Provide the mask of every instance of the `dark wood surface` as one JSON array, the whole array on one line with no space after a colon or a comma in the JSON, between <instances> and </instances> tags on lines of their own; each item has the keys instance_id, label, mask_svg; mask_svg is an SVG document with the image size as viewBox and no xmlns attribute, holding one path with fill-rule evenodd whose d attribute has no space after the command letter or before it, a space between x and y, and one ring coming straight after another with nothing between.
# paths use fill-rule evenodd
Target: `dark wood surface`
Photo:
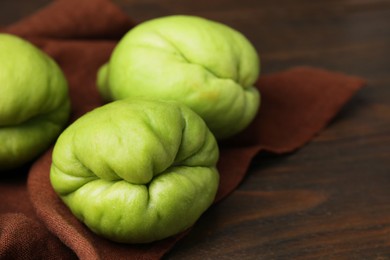
<instances>
[{"instance_id":1,"label":"dark wood surface","mask_svg":"<svg viewBox=\"0 0 390 260\"><path fill-rule=\"evenodd\" d=\"M243 32L254 44L261 56L263 75L298 65L310 65L360 76L367 80L368 86L357 94L344 108L329 126L304 147L292 154L281 156L261 154L254 159L246 179L234 193L213 207L204 215L190 234L167 255L165 259L390 259L390 0L381 0L239 0L207 0L189 1L171 0L167 1L115 0L134 20L139 21L170 14L190 14L199 15L225 23ZM46 0L0 0L0 25L9 24L31 13L50 2Z\"/></svg>"}]
</instances>

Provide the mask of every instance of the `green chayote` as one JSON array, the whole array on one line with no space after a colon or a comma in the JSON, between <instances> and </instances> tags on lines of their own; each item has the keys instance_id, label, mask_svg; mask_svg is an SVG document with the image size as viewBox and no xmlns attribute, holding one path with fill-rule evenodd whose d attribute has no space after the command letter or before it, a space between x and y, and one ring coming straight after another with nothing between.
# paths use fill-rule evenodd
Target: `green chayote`
<instances>
[{"instance_id":1,"label":"green chayote","mask_svg":"<svg viewBox=\"0 0 390 260\"><path fill-rule=\"evenodd\" d=\"M94 232L114 241L128 243L145 243L165 238L189 228L213 202L219 182L219 175L216 169L216 164L219 154L216 140L202 119L190 109L184 105L168 101L125 100L113 102L89 112L70 125L60 136L54 148L50 177L54 189L77 218L83 222Z\"/></svg>"},{"instance_id":2,"label":"green chayote","mask_svg":"<svg viewBox=\"0 0 390 260\"><path fill-rule=\"evenodd\" d=\"M260 103L260 95L257 89L253 86L259 75L259 57L255 49L247 39L239 32L225 25L199 17L178 15L159 18L142 23L131 30L123 37L113 52L109 62L101 67L98 74L97 83L100 93L107 101L121 99L129 97L136 98L153 98L179 101L190 107L204 119L210 129L218 139L229 137L244 129L252 121L256 114Z\"/></svg>"},{"instance_id":3,"label":"green chayote","mask_svg":"<svg viewBox=\"0 0 390 260\"><path fill-rule=\"evenodd\" d=\"M0 170L6 170L20 166L36 157L46 149L60 133L68 119L70 107L67 82L60 68L50 57L28 42L18 37L7 34L0 34Z\"/></svg>"}]
</instances>

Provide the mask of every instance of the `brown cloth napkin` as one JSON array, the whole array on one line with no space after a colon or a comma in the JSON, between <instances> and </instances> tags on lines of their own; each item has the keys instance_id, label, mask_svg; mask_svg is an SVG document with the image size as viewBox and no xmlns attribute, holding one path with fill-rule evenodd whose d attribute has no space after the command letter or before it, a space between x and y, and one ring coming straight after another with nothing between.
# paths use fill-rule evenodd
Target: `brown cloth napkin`
<instances>
[{"instance_id":1,"label":"brown cloth napkin","mask_svg":"<svg viewBox=\"0 0 390 260\"><path fill-rule=\"evenodd\" d=\"M186 233L153 243L142 245L127 245L111 242L92 233L76 220L55 194L49 182L49 169L51 161L51 148L31 165L0 176L0 259L70 259L74 258L87 259L158 259L171 249ZM220 200L234 190L244 177L253 157L261 150L280 154L293 151L306 143L328 123L357 90L365 84L362 79L324 70L306 67L296 67L283 72L262 76L257 85L262 94L262 107L255 120L245 132L231 139L220 143L221 155L218 166L221 176L221 181L216 201ZM72 121L86 112L103 104L96 90L95 82L96 72L100 65L107 61L116 43L134 24L124 13L108 0L57 0L37 13L7 28L3 31L21 36L35 44L55 59L61 66L69 82L73 110Z\"/></svg>"}]
</instances>

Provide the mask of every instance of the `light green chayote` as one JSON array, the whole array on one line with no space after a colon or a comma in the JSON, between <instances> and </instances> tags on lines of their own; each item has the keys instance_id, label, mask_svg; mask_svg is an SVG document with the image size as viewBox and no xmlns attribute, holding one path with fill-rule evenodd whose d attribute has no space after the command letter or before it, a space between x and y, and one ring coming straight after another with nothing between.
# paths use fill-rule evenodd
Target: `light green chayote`
<instances>
[{"instance_id":1,"label":"light green chayote","mask_svg":"<svg viewBox=\"0 0 390 260\"><path fill-rule=\"evenodd\" d=\"M70 110L70 105L67 82L60 68L50 57L28 42L16 36L5 34L0 34L0 170L6 170L20 166L30 161L44 151L57 137L67 121Z\"/></svg>"},{"instance_id":2,"label":"light green chayote","mask_svg":"<svg viewBox=\"0 0 390 260\"><path fill-rule=\"evenodd\" d=\"M219 182L219 175L216 169L216 164L219 154L216 140L202 119L186 106L168 101L119 100L108 104L88 113L77 120L62 133L54 147L50 178L54 189L77 218L86 224L92 231L113 241L128 243L144 243L162 239L180 232L190 227L213 202Z\"/></svg>"},{"instance_id":3,"label":"light green chayote","mask_svg":"<svg viewBox=\"0 0 390 260\"><path fill-rule=\"evenodd\" d=\"M220 139L232 136L246 127L254 118L258 110L260 102L260 95L254 84L258 77L260 68L258 54L247 38L237 31L225 25L199 17L178 15L154 19L143 23L130 30L121 40L113 52L109 62L100 68L97 79L97 83L100 93L107 101L121 99L129 97L136 98L144 97L179 101L190 107L202 117L216 137Z\"/></svg>"}]
</instances>

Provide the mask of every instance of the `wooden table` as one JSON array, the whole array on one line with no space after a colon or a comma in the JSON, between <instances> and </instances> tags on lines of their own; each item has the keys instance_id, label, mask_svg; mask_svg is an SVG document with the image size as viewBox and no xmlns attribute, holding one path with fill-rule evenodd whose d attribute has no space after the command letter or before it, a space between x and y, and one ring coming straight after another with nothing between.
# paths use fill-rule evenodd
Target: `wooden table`
<instances>
[{"instance_id":1,"label":"wooden table","mask_svg":"<svg viewBox=\"0 0 390 260\"><path fill-rule=\"evenodd\" d=\"M267 74L298 65L309 65L365 77L369 85L354 97L328 127L303 148L289 155L279 156L261 154L254 159L246 179L233 194L210 209L198 222L192 232L167 255L165 259L390 259L390 0L295 0L227 0L169 1L115 0L134 20L141 21L159 16L181 13L199 15L225 23L243 32L253 43L260 53L262 61L262 73ZM2 0L0 4L0 25L11 23L31 13L50 2L49 0Z\"/></svg>"}]
</instances>

